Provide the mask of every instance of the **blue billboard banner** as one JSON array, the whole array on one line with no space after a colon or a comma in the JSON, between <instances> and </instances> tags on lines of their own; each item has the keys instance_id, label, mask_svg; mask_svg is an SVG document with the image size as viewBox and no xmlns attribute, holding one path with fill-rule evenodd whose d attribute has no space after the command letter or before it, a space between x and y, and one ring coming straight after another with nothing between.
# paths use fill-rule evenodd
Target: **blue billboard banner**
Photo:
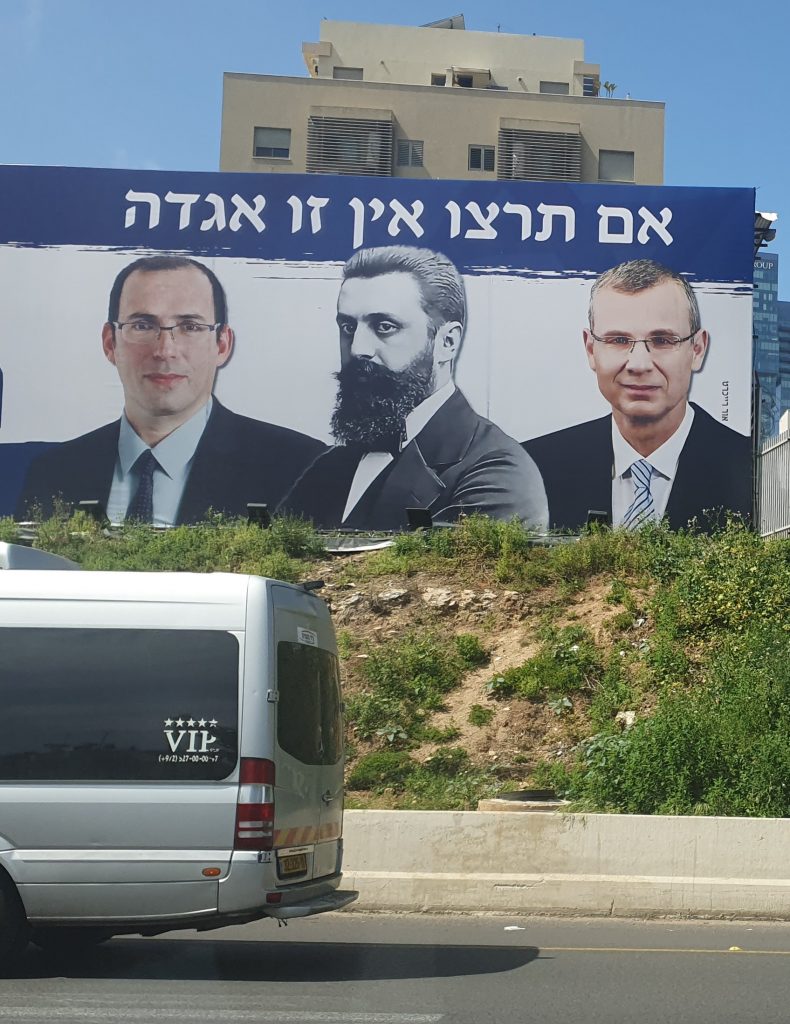
<instances>
[{"instance_id":1,"label":"blue billboard banner","mask_svg":"<svg viewBox=\"0 0 790 1024\"><path fill-rule=\"evenodd\" d=\"M100 501L113 522L133 518L165 525L199 521L211 509L244 516L249 502L300 515L325 528L398 529L410 508L425 509L439 523L475 510L540 529L579 527L593 510L628 528L665 516L673 526L712 523L723 509L751 513L751 299L754 190L540 182L465 182L313 175L201 173L0 166L0 262L6 342L0 362L0 515L47 515L55 499Z\"/></svg>"},{"instance_id":2,"label":"blue billboard banner","mask_svg":"<svg viewBox=\"0 0 790 1024\"><path fill-rule=\"evenodd\" d=\"M189 251L196 255L288 260L345 260L356 248L392 244L421 245L441 249L463 273L496 267L519 270L597 273L636 254L665 262L701 280L751 282L751 249L732 245L733 238L752 237L754 214L753 190L518 182L474 182L273 174L196 173L0 166L3 211L0 242L34 246L73 245Z\"/></svg>"}]
</instances>

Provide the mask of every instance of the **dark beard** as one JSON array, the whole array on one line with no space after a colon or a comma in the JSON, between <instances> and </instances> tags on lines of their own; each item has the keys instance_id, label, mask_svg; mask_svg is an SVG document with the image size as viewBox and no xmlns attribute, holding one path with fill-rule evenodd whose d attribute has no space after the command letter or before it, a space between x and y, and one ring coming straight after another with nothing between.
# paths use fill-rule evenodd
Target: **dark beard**
<instances>
[{"instance_id":1,"label":"dark beard","mask_svg":"<svg viewBox=\"0 0 790 1024\"><path fill-rule=\"evenodd\" d=\"M338 392L331 422L332 433L339 443L360 445L367 451L397 451L405 429L405 417L433 392L434 380L431 349L430 347L404 371L395 372L364 358L354 357L335 375L338 382Z\"/></svg>"}]
</instances>

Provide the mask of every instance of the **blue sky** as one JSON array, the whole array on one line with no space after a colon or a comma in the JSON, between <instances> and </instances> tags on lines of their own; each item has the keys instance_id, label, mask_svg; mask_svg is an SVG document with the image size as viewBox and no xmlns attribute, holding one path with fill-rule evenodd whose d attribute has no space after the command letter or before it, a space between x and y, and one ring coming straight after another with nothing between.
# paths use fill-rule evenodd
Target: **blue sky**
<instances>
[{"instance_id":1,"label":"blue sky","mask_svg":"<svg viewBox=\"0 0 790 1024\"><path fill-rule=\"evenodd\" d=\"M754 7L735 0L669 0L625 5L614 0L561 0L552 4L507 0L449 0L442 3L297 0L289 4L253 0L0 0L0 162L190 170L218 170L223 71L291 75L307 74L301 56L301 41L318 39L320 18L414 25L462 12L469 30L584 38L586 59L601 64L602 79L617 83L616 96L666 102L665 184L757 187L757 208L779 213L779 233L772 247L784 260L783 280L790 283L790 133L786 124L787 74L782 56L790 38L790 4L785 0L764 0ZM790 296L790 285L779 284L784 297Z\"/></svg>"}]
</instances>

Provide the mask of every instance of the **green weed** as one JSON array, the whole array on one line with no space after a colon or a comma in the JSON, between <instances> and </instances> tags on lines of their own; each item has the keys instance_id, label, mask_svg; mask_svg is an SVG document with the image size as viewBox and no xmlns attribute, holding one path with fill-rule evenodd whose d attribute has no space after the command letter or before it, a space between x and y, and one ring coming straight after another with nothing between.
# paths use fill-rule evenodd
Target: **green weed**
<instances>
[{"instance_id":1,"label":"green weed","mask_svg":"<svg viewBox=\"0 0 790 1024\"><path fill-rule=\"evenodd\" d=\"M63 511L43 521L38 528L36 546L70 558L88 570L130 570L211 572L216 571L247 573L294 581L304 575L304 560L315 560L325 555L323 543L311 525L299 519L275 518L268 530L217 515L200 524L160 531L141 524L124 525L111 533L104 532L100 524L83 512L73 514Z\"/></svg>"},{"instance_id":2,"label":"green weed","mask_svg":"<svg viewBox=\"0 0 790 1024\"><path fill-rule=\"evenodd\" d=\"M479 704L473 704L469 711L468 720L470 724L481 727L488 725L494 717L494 709L485 707Z\"/></svg>"},{"instance_id":3,"label":"green weed","mask_svg":"<svg viewBox=\"0 0 790 1024\"><path fill-rule=\"evenodd\" d=\"M459 683L466 666L453 640L427 631L412 631L398 640L371 649L362 669L366 690L349 698L347 710L349 724L361 738L368 739L382 730L395 731L397 739L416 738L428 714L442 708L445 695Z\"/></svg>"},{"instance_id":4,"label":"green weed","mask_svg":"<svg viewBox=\"0 0 790 1024\"><path fill-rule=\"evenodd\" d=\"M4 517L0 519L0 541L7 543L18 543L20 533L18 524L11 517Z\"/></svg>"},{"instance_id":5,"label":"green weed","mask_svg":"<svg viewBox=\"0 0 790 1024\"><path fill-rule=\"evenodd\" d=\"M770 627L759 625L747 635L731 637L712 659L707 674L690 689L669 688L662 694L651 717L640 719L626 735L602 734L587 742L580 754L580 772L574 777L573 796L589 806L631 813L713 814L784 817L790 815L790 638L781 624Z\"/></svg>"},{"instance_id":6,"label":"green weed","mask_svg":"<svg viewBox=\"0 0 790 1024\"><path fill-rule=\"evenodd\" d=\"M482 644L479 638L473 634L460 634L455 637L454 641L456 649L462 661L466 667L471 668L478 667L488 663L490 659L490 653Z\"/></svg>"},{"instance_id":7,"label":"green weed","mask_svg":"<svg viewBox=\"0 0 790 1024\"><path fill-rule=\"evenodd\" d=\"M493 678L487 685L489 695L496 698L515 696L533 700L541 699L549 695L568 696L593 686L600 676L602 669L600 657L594 642L585 628L575 624L559 629L548 626L544 632L542 644L537 654L519 666L510 668Z\"/></svg>"},{"instance_id":8,"label":"green weed","mask_svg":"<svg viewBox=\"0 0 790 1024\"><path fill-rule=\"evenodd\" d=\"M401 789L416 763L406 752L385 750L370 753L361 757L349 774L346 784L350 790L367 790L387 786Z\"/></svg>"},{"instance_id":9,"label":"green weed","mask_svg":"<svg viewBox=\"0 0 790 1024\"><path fill-rule=\"evenodd\" d=\"M457 739L460 734L460 729L456 726L451 724L443 728L439 728L431 725L420 725L415 732L415 738L421 742L436 743L449 743Z\"/></svg>"}]
</instances>

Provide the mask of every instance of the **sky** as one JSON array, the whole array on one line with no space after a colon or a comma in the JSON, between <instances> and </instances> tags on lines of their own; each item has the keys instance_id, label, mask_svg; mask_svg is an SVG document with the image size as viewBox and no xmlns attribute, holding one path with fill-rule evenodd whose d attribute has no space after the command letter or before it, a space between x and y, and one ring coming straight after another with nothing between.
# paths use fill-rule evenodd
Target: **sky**
<instances>
[{"instance_id":1,"label":"sky","mask_svg":"<svg viewBox=\"0 0 790 1024\"><path fill-rule=\"evenodd\" d=\"M790 2L765 0L753 7L742 0L670 0L625 4L611 0L560 0L554 3L508 0L377 1L294 0L289 4L267 0L0 0L0 163L180 170L218 170L223 72L304 76L301 42L318 40L321 18L414 26L463 12L467 29L584 39L586 60L601 65L601 78L617 84L616 97L666 102L664 184L757 188L756 208L779 213L777 240L769 248L780 255L780 296L790 299L790 133L787 120L788 80L783 56L790 38Z\"/></svg>"}]
</instances>

